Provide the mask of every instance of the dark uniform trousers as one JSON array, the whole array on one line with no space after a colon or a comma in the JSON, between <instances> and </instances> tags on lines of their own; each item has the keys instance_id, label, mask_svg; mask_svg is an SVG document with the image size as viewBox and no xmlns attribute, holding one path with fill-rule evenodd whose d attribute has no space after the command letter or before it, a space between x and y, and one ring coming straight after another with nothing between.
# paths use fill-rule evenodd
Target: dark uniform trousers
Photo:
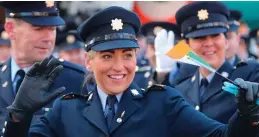
<instances>
[{"instance_id":1,"label":"dark uniform trousers","mask_svg":"<svg viewBox=\"0 0 259 137\"><path fill-rule=\"evenodd\" d=\"M83 68L79 66L66 61L61 61L63 62L59 62L63 65L63 69L62 71L56 79L50 89L51 91L58 88L62 86L66 86L66 90L64 92L64 94L72 92L76 92L79 93L82 91L81 89L84 78L85 72ZM2 129L4 126L5 121L7 114L7 110L6 108L10 105L11 105L14 100L15 96L13 90L13 86L11 79L11 59L9 59L9 60L1 65L0 70L1 70L0 75L0 83L1 81L0 90L0 128ZM35 113L35 119L44 115L46 110L47 111L52 108L52 104L48 104L50 105L47 105L45 110L44 109L39 111ZM0 132L1 135L3 133L1 132Z\"/></svg>"},{"instance_id":2,"label":"dark uniform trousers","mask_svg":"<svg viewBox=\"0 0 259 137\"><path fill-rule=\"evenodd\" d=\"M251 127L244 119L237 115L234 115L228 127L225 125L208 118L203 114L197 111L184 100L178 91L169 87L154 85L145 91L141 90L136 84L132 83L130 87L125 91L118 105L118 109L113 120L110 130L108 130L106 125L102 107L97 92L93 91L88 97L77 95L68 95L60 99L57 99L54 104L54 109L30 127L29 137L209 137L224 137L228 135L231 137L244 137L253 136L258 131ZM5 137L23 137L27 136L29 124L29 120L25 120L20 122L13 122L9 121L5 129Z\"/></svg>"},{"instance_id":3,"label":"dark uniform trousers","mask_svg":"<svg viewBox=\"0 0 259 137\"><path fill-rule=\"evenodd\" d=\"M223 83L225 79L215 74L212 80L209 84L203 96L199 97L199 71L197 70L194 76L190 77L174 87L180 91L186 100L197 110L203 113L209 117L223 123L227 123L231 117L235 112L237 108L235 96L227 92L222 90ZM224 76L230 78L228 79L234 80L237 78L241 78L245 80L255 82L259 82L259 64L254 61L240 62L235 68L231 65L227 61L219 68L218 72Z\"/></svg>"}]
</instances>

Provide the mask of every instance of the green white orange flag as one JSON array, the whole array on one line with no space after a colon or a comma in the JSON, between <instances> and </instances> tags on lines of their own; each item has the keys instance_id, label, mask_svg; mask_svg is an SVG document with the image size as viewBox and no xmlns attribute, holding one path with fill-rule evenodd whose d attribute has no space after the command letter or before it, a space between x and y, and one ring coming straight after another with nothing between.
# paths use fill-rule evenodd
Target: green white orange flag
<instances>
[{"instance_id":1,"label":"green white orange flag","mask_svg":"<svg viewBox=\"0 0 259 137\"><path fill-rule=\"evenodd\" d=\"M189 45L184 41L186 40L182 40L177 44L169 51L165 54L168 56L172 58L177 61L186 63L194 65L203 67L211 71L211 72L215 72L217 71L213 68L206 62L200 57L190 49Z\"/></svg>"}]
</instances>

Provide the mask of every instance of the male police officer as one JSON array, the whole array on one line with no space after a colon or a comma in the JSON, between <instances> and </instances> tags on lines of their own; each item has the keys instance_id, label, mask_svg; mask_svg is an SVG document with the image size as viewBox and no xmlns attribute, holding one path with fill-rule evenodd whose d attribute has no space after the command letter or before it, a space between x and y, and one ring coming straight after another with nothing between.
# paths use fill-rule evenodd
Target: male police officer
<instances>
[{"instance_id":1,"label":"male police officer","mask_svg":"<svg viewBox=\"0 0 259 137\"><path fill-rule=\"evenodd\" d=\"M144 35L147 36L147 41L149 46L147 48L146 55L148 58L153 68L153 71L151 76L150 76L153 81L151 82L160 84L169 85L173 87L182 80L190 75L194 74L195 71L197 67L195 66L183 63L178 63L174 61L172 61L169 57L165 55L168 50L173 47L174 44L181 40L180 31L180 29L178 25L172 23L166 22L151 22L142 26L141 30Z\"/></svg>"},{"instance_id":2,"label":"male police officer","mask_svg":"<svg viewBox=\"0 0 259 137\"><path fill-rule=\"evenodd\" d=\"M230 15L228 23L229 23L229 29L227 33L228 36L229 46L226 52L226 58L230 63L231 65L235 66L240 60L237 55L237 52L239 47L240 39L240 35L238 31L240 24L239 22L242 16L242 13L240 11L236 10L230 10Z\"/></svg>"},{"instance_id":3,"label":"male police officer","mask_svg":"<svg viewBox=\"0 0 259 137\"><path fill-rule=\"evenodd\" d=\"M201 67L197 70L195 74L176 86L176 89L183 93L183 95L187 101L191 104L198 110L202 112L211 118L219 121L223 123L227 123L236 110L237 106L235 102L235 97L221 89L223 85L224 77L227 77L233 80L239 77L249 81L259 82L259 64L253 61L251 62L243 62L237 65L235 70L229 62L225 60L226 54L226 50L228 46L228 41L225 33L227 32L229 26L228 23L229 10L220 2L194 2L181 8L176 14L177 23L181 25L181 29L183 36L192 50L212 66L222 77L217 74L211 72L205 68Z\"/></svg>"},{"instance_id":4,"label":"male police officer","mask_svg":"<svg viewBox=\"0 0 259 137\"><path fill-rule=\"evenodd\" d=\"M82 82L84 78L84 70L80 67L71 63L65 61L61 62L51 56L55 44L56 32L56 26L65 24L64 23L63 19L59 16L59 12L53 2L34 2L30 1L24 2L3 2L0 4L6 8L6 19L5 28L10 38L11 42L11 50L12 54L10 59L1 65L0 85L0 127L4 127L4 120L7 114L6 107L10 105L13 101L18 90L20 84L25 74L31 67L35 63L42 60L46 57L50 57L54 62L58 64L62 64L64 68L60 74L51 87L51 89L55 89L56 87L65 86L66 88L66 92L81 92L80 87ZM43 115L45 111L48 111L51 105L45 107L44 109L36 113L37 117Z\"/></svg>"},{"instance_id":5,"label":"male police officer","mask_svg":"<svg viewBox=\"0 0 259 137\"><path fill-rule=\"evenodd\" d=\"M69 61L73 63L77 64L81 66L84 66L84 46L83 42L81 42L76 33L76 31L70 31L66 34L61 34L61 36L56 38L59 38L61 40L60 43L61 44L56 45L58 49L58 54L59 58L61 58L67 61Z\"/></svg>"}]
</instances>

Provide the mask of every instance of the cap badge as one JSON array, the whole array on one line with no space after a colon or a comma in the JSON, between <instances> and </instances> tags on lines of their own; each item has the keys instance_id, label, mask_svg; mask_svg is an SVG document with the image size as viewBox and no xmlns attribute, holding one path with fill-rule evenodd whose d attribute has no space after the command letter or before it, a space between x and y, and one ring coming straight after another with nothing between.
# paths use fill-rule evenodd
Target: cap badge
<instances>
[{"instance_id":1,"label":"cap badge","mask_svg":"<svg viewBox=\"0 0 259 137\"><path fill-rule=\"evenodd\" d=\"M162 27L158 26L156 26L153 31L154 35L156 36L158 33L159 32L163 29Z\"/></svg>"},{"instance_id":2,"label":"cap badge","mask_svg":"<svg viewBox=\"0 0 259 137\"><path fill-rule=\"evenodd\" d=\"M54 1L47 1L45 2L46 6L46 7L50 8L54 6Z\"/></svg>"},{"instance_id":3,"label":"cap badge","mask_svg":"<svg viewBox=\"0 0 259 137\"><path fill-rule=\"evenodd\" d=\"M200 12L199 10L197 15L200 21L201 20L205 20L209 18L209 16L208 18L209 14L207 10L205 9L201 9Z\"/></svg>"},{"instance_id":4,"label":"cap badge","mask_svg":"<svg viewBox=\"0 0 259 137\"><path fill-rule=\"evenodd\" d=\"M9 36L7 32L5 31L4 30L1 34L1 38L5 40L9 39Z\"/></svg>"},{"instance_id":5,"label":"cap badge","mask_svg":"<svg viewBox=\"0 0 259 137\"><path fill-rule=\"evenodd\" d=\"M75 42L75 36L71 35L68 35L66 38L67 43L71 44Z\"/></svg>"},{"instance_id":6,"label":"cap badge","mask_svg":"<svg viewBox=\"0 0 259 137\"><path fill-rule=\"evenodd\" d=\"M123 24L121 19L114 18L116 19L112 20L110 21L112 21L111 26L112 26L112 30L120 31L118 30L123 29Z\"/></svg>"}]
</instances>

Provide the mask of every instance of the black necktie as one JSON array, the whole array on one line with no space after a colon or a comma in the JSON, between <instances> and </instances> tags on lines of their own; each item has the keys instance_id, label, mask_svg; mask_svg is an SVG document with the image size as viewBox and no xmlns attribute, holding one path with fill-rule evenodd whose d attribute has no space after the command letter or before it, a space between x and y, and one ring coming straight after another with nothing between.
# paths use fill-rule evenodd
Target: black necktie
<instances>
[{"instance_id":1,"label":"black necktie","mask_svg":"<svg viewBox=\"0 0 259 137\"><path fill-rule=\"evenodd\" d=\"M108 111L106 116L106 120L108 128L110 128L112 122L115 115L115 107L114 107L117 102L116 96L114 95L108 95L106 102L107 107L108 107L107 111Z\"/></svg>"},{"instance_id":2,"label":"black necktie","mask_svg":"<svg viewBox=\"0 0 259 137\"><path fill-rule=\"evenodd\" d=\"M204 77L201 81L200 88L200 99L204 93L205 92L207 87L209 83L207 79L205 78Z\"/></svg>"},{"instance_id":3,"label":"black necktie","mask_svg":"<svg viewBox=\"0 0 259 137\"><path fill-rule=\"evenodd\" d=\"M15 93L17 94L19 88L24 78L25 74L24 70L19 70L16 74L17 77L18 75L19 79L17 81L15 89Z\"/></svg>"}]
</instances>

